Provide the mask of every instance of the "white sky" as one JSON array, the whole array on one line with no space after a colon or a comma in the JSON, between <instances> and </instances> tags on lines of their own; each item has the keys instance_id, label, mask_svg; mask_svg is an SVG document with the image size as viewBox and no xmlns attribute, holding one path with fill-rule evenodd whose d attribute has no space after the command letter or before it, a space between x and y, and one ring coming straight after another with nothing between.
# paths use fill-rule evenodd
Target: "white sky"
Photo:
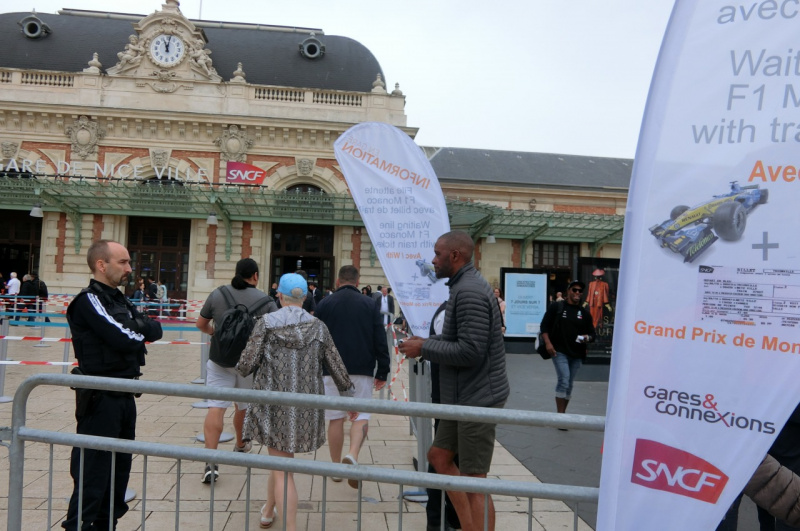
<instances>
[{"instance_id":1,"label":"white sky","mask_svg":"<svg viewBox=\"0 0 800 531\"><path fill-rule=\"evenodd\" d=\"M181 11L189 18L208 20L322 28L327 35L344 35L363 43L379 59L389 91L398 83L405 94L408 125L420 129L415 141L420 145L477 148L633 158L650 80L674 0L400 0L396 1L332 0L181 0ZM37 10L48 14L64 8L149 14L161 8L162 0L0 0L0 12Z\"/></svg>"}]
</instances>

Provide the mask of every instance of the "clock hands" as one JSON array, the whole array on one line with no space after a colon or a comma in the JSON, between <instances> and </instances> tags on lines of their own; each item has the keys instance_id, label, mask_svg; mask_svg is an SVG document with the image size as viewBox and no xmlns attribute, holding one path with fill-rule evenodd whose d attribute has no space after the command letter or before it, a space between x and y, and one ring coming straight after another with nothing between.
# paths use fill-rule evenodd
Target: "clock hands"
<instances>
[{"instance_id":1,"label":"clock hands","mask_svg":"<svg viewBox=\"0 0 800 531\"><path fill-rule=\"evenodd\" d=\"M167 36L167 38L165 44L165 52L169 53L169 45L171 40L171 36Z\"/></svg>"}]
</instances>

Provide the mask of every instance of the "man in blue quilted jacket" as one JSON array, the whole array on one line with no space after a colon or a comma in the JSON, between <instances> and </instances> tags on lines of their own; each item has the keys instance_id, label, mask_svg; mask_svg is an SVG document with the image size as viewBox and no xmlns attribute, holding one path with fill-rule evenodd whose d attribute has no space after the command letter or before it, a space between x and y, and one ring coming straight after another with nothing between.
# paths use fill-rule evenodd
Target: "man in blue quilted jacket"
<instances>
[{"instance_id":1,"label":"man in blue quilted jacket","mask_svg":"<svg viewBox=\"0 0 800 531\"><path fill-rule=\"evenodd\" d=\"M449 278L450 295L446 309L442 333L426 339L414 336L406 340L399 348L409 358L423 358L439 364L440 399L442 404L503 408L509 393L509 385L506 372L504 343L502 331L502 318L491 287L475 268L472 261L474 245L470 235L462 231L451 231L441 236L435 243L433 265L437 278ZM490 468L495 439L495 425L476 422L441 420L427 458L439 474L485 478ZM455 507L464 531L483 530L484 512L488 511L489 530L494 530L495 514L491 497L487 496L488 508L484 506L484 494L450 491L449 495ZM455 454L459 454L459 465L454 464Z\"/></svg>"}]
</instances>

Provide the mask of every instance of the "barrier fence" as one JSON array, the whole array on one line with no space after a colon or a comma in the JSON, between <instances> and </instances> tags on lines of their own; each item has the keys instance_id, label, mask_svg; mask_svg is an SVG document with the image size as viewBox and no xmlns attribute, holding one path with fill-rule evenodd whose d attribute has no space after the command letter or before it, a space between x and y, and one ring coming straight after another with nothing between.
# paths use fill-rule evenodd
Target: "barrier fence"
<instances>
[{"instance_id":1,"label":"barrier fence","mask_svg":"<svg viewBox=\"0 0 800 531\"><path fill-rule=\"evenodd\" d=\"M9 481L7 529L23 530L22 514L26 442L50 444L48 507L48 529L52 520L53 445L61 445L112 451L112 461L119 452L143 456L141 506L141 531L146 530L147 476L147 457L173 458L176 463L176 484L180 486L181 462L185 460L242 467L246 468L246 503L244 529L248 529L252 469L274 470L327 477L335 476L359 481L357 511L357 529L361 529L362 501L361 480L398 485L398 530L402 530L403 508L403 491L405 486L522 497L528 500L528 530L533 528L533 499L559 500L573 503L573 529L578 527L577 504L597 501L598 488L493 479L448 476L369 466L353 466L300 459L291 459L147 442L98 437L31 428L26 425L28 400L32 391L40 386L59 386L176 397L186 397L341 410L353 410L394 415L531 426L543 426L602 431L605 417L417 403L399 403L391 400L361 399L263 391L201 387L183 384L56 374L39 374L24 379L14 395L11 429L0 429L0 438L9 440ZM174 507L175 530L180 529L181 506L180 487L175 490ZM214 527L214 482L209 490L209 531ZM324 531L327 502L327 482L323 481L321 511Z\"/></svg>"}]
</instances>

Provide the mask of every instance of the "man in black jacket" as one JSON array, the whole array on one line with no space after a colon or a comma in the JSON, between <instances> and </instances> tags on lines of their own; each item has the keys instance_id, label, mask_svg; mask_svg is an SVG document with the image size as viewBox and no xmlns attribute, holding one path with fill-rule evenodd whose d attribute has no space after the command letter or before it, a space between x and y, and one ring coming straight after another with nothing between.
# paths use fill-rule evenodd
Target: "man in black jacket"
<instances>
[{"instance_id":1,"label":"man in black jacket","mask_svg":"<svg viewBox=\"0 0 800 531\"><path fill-rule=\"evenodd\" d=\"M474 244L468 233L461 231L452 231L440 236L434 247L434 258L432 262L437 278L449 278L450 295L447 306L441 335L428 338L413 336L400 345L400 351L410 358L422 357L439 364L441 402L445 404L500 408L504 406L510 391L506 370L502 318L492 290L488 283L477 271L472 262ZM490 468L495 439L495 424L467 421L441 420L427 457L438 473L457 476L486 477ZM495 529L495 510L490 496L485 507L483 494L450 491L449 493L464 530L483 529L484 512L488 514L488 531ZM456 454L460 459L457 466L454 461Z\"/></svg>"},{"instance_id":2,"label":"man in black jacket","mask_svg":"<svg viewBox=\"0 0 800 531\"><path fill-rule=\"evenodd\" d=\"M339 353L355 386L355 398L372 398L372 389L379 390L385 386L390 367L388 346L379 311L379 302L361 294L357 287L359 278L358 269L351 265L340 268L336 283L337 289L333 294L322 299L316 309L315 316L324 322L329 330ZM328 432L328 441L332 461L355 465L363 442L367 438L369 413L360 413L350 417L351 422L349 453L342 458L344 435L344 421L348 414L342 411L326 410L326 420L330 421ZM323 369L326 395L339 396L339 392L328 373ZM350 487L358 488L358 480L349 480Z\"/></svg>"},{"instance_id":3,"label":"man in black jacket","mask_svg":"<svg viewBox=\"0 0 800 531\"><path fill-rule=\"evenodd\" d=\"M87 261L93 277L89 285L76 296L68 307L67 316L72 336L72 343L80 372L87 375L131 379L141 376L140 368L145 364L145 341L156 341L162 338L161 324L140 314L117 287L127 285L131 270L129 253L125 247L115 241L98 240L91 245L87 254ZM109 521L115 529L117 520L127 512L128 507L124 500L131 468L131 454L116 453L114 468L114 514L109 514L109 496L111 491L112 459L110 452L85 449L83 459L82 511L79 511L79 484L81 473L81 449L72 448L70 471L74 484L74 490L69 503L67 518L61 526L69 531L77 531L79 517L81 521L80 529L109 529ZM120 392L77 389L76 394L77 434L83 434L133 440L135 436L136 408L133 394Z\"/></svg>"}]
</instances>

